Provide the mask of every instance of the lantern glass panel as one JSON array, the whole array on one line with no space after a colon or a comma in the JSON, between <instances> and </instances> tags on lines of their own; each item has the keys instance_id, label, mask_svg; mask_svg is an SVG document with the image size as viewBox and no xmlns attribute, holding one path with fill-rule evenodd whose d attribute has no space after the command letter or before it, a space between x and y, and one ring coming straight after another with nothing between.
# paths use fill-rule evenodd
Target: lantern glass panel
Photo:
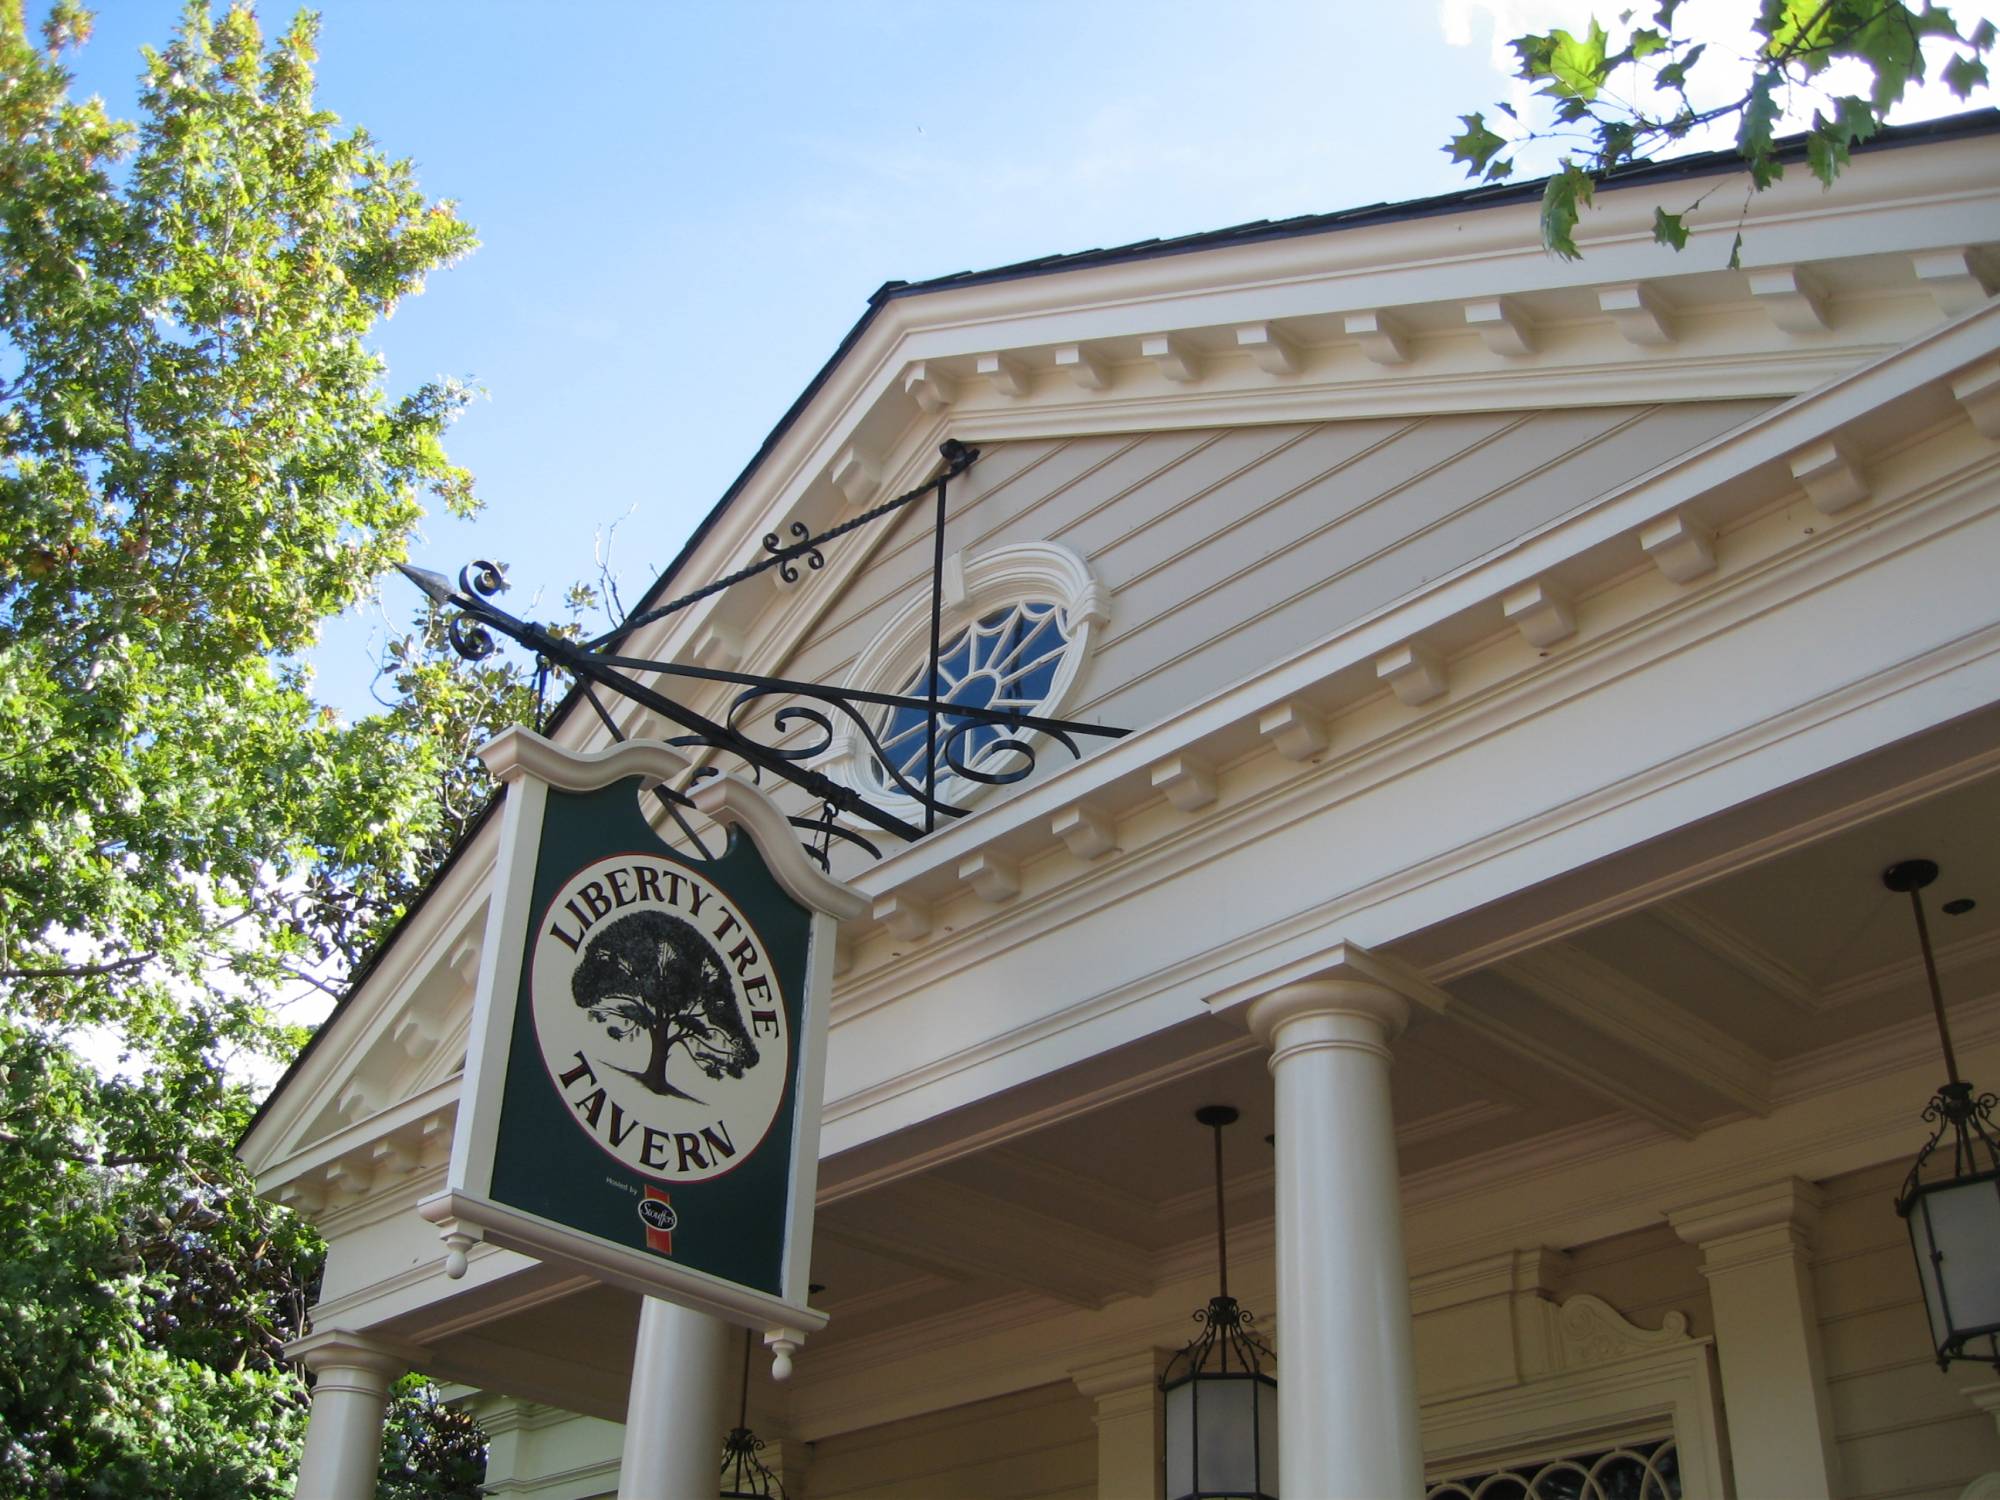
<instances>
[{"instance_id":1,"label":"lantern glass panel","mask_svg":"<svg viewBox=\"0 0 2000 1500\"><path fill-rule=\"evenodd\" d=\"M1276 1496L1279 1469L1278 1392L1274 1382L1261 1379L1254 1382L1257 1393L1258 1475L1264 1494Z\"/></svg>"},{"instance_id":2,"label":"lantern glass panel","mask_svg":"<svg viewBox=\"0 0 2000 1500\"><path fill-rule=\"evenodd\" d=\"M1190 1385L1200 1388L1194 1404L1197 1439L1197 1467L1201 1495L1229 1497L1257 1495L1257 1391L1260 1383L1250 1378L1234 1377L1192 1381Z\"/></svg>"},{"instance_id":3,"label":"lantern glass panel","mask_svg":"<svg viewBox=\"0 0 2000 1500\"><path fill-rule=\"evenodd\" d=\"M2000 1327L2000 1260L1995 1257L2000 1243L2000 1178L1988 1175L1921 1187L1911 1225L1927 1309L1930 1315L1934 1342L1942 1351L1948 1339L1971 1331ZM1932 1262L1933 1249L1942 1260Z\"/></svg>"},{"instance_id":4,"label":"lantern glass panel","mask_svg":"<svg viewBox=\"0 0 2000 1500\"><path fill-rule=\"evenodd\" d=\"M1193 1493L1193 1449L1194 1427L1192 1419L1194 1382L1186 1381L1169 1389L1165 1395L1166 1451L1166 1493L1170 1500L1178 1500Z\"/></svg>"},{"instance_id":5,"label":"lantern glass panel","mask_svg":"<svg viewBox=\"0 0 2000 1500\"><path fill-rule=\"evenodd\" d=\"M1920 1290L1930 1329L1931 1342L1934 1349L1942 1350L1949 1339L1949 1330L1945 1323L1942 1298L1939 1293L1936 1268L1930 1256L1927 1204L1922 1196L1913 1202L1907 1222L1920 1283Z\"/></svg>"}]
</instances>

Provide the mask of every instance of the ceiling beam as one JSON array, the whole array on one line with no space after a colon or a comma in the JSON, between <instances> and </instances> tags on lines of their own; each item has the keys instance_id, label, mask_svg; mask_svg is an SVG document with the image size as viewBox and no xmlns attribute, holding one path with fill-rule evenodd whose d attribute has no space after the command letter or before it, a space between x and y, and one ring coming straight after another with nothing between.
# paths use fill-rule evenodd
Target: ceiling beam
<instances>
[{"instance_id":1,"label":"ceiling beam","mask_svg":"<svg viewBox=\"0 0 2000 1500\"><path fill-rule=\"evenodd\" d=\"M1476 1004L1457 1004L1450 1013L1449 1024L1464 1027L1486 1043L1526 1060L1623 1113L1638 1117L1666 1133L1685 1139L1694 1139L1705 1122L1606 1075L1597 1065L1575 1058L1530 1028L1496 1016Z\"/></svg>"},{"instance_id":2,"label":"ceiling beam","mask_svg":"<svg viewBox=\"0 0 2000 1500\"><path fill-rule=\"evenodd\" d=\"M1670 898L1646 910L1645 915L1684 938L1711 957L1729 967L1801 1014L1814 1015L1821 1009L1821 1000L1815 986L1807 977L1687 898Z\"/></svg>"},{"instance_id":3,"label":"ceiling beam","mask_svg":"<svg viewBox=\"0 0 2000 1500\"><path fill-rule=\"evenodd\" d=\"M1114 1296L1149 1294L1153 1287L1151 1254L1139 1245L933 1177L899 1182L820 1212L816 1235L902 1263L962 1280L988 1276L1087 1309L1098 1309Z\"/></svg>"},{"instance_id":4,"label":"ceiling beam","mask_svg":"<svg viewBox=\"0 0 2000 1500\"><path fill-rule=\"evenodd\" d=\"M1768 1059L1719 1028L1688 1012L1685 1008L1571 944L1557 942L1515 957L1497 966L1496 972L1507 982L1645 1060L1648 1065L1668 1073L1734 1107L1759 1115L1770 1113L1771 1068Z\"/></svg>"}]
</instances>

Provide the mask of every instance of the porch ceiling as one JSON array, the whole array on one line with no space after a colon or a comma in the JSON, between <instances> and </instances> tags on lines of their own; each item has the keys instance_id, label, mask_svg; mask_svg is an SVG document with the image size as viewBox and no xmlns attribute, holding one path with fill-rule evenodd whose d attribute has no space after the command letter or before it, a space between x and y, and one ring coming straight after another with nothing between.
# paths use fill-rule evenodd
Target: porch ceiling
<instances>
[{"instance_id":1,"label":"porch ceiling","mask_svg":"<svg viewBox=\"0 0 2000 1500\"><path fill-rule=\"evenodd\" d=\"M1994 708L1675 838L1423 935L1404 956L1449 975L1447 1012L1423 1017L1397 1045L1391 1078L1405 1190L1430 1205L1464 1181L1490 1192L1562 1141L1599 1136L1626 1150L1702 1136L1894 1069L1937 1070L1928 1001L1905 900L1882 889L1878 872L1897 858L1933 857L1945 873L1927 897L1947 999L1954 1001L1962 1053L2000 1039L2000 719ZM832 1320L800 1364L800 1382L869 1366L895 1352L1115 1305L1209 1277L1214 1256L1210 1137L1191 1117L1198 1104L1226 1101L1243 1113L1224 1138L1232 1257L1249 1286L1267 1284L1273 1198L1271 1090L1260 1047L1218 1017L1024 1089L898 1144L898 1157L850 1151L825 1163L812 1271ZM617 1420L629 1370L634 1298L572 1281L440 1336L420 1312L384 1331L429 1344L437 1374ZM781 1404L760 1357L753 1363L752 1414ZM1919 1144L1921 1095L1911 1095L1904 1153ZM1547 1223L1542 1244L1571 1244L1565 1223ZM1979 903L1961 916L1940 910L1957 896Z\"/></svg>"},{"instance_id":2,"label":"porch ceiling","mask_svg":"<svg viewBox=\"0 0 2000 1500\"><path fill-rule=\"evenodd\" d=\"M1945 991L1972 1038L1991 1030L1991 1007L1975 1003L2000 989L2000 778L1990 773L1668 894L1463 970L1447 983L1452 1009L1422 1020L1397 1044L1393 1084L1401 1166L1407 1181L1485 1160L1503 1175L1508 1158L1579 1127L1687 1138L1779 1108L1844 1081L1877 1059L1902 1065L1936 1058L1929 1005L1906 900L1882 889L1879 871L1901 857L1933 857L1945 873L1926 898ZM1191 1118L1196 1105L1226 1101L1243 1112L1225 1138L1229 1221L1256 1255L1272 1214L1272 1097L1261 1051L1245 1037L1218 1050L1222 1021L1186 1027L1172 1040L1191 1065L1178 1071L1145 1058L1148 1085L1084 1110L1009 1133L988 1121L967 1133L968 1149L932 1148L925 1169L901 1177L838 1158L829 1162L813 1265L833 1321L821 1340L828 1345L1023 1292L1081 1309L1141 1295L1212 1256L1213 1198L1209 1134ZM1432 964L1460 942L1495 949L1478 921L1425 937ZM1962 916L1940 910L1957 896L1979 902ZM1526 898L1510 922L1549 912ZM1910 1148L1920 1142L1912 1097ZM1891 760L1871 769L1893 781Z\"/></svg>"}]
</instances>

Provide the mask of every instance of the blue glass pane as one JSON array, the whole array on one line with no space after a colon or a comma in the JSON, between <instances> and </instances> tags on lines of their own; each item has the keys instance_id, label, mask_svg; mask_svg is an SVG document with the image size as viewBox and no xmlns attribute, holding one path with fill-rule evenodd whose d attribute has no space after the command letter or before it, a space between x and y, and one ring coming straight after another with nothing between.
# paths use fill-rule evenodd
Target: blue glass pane
<instances>
[{"instance_id":1,"label":"blue glass pane","mask_svg":"<svg viewBox=\"0 0 2000 1500\"><path fill-rule=\"evenodd\" d=\"M991 612L940 646L936 692L941 703L1035 713L1052 690L1067 644L1060 611L1050 603L1034 603ZM927 719L922 709L891 708L877 729L890 765L912 782L921 783L925 774ZM1007 733L1001 726L979 724L967 730L957 741L957 759L969 766ZM922 697L931 691L930 673L920 669L901 690L901 696ZM937 745L939 775L950 773L944 741L948 730L965 721L942 718Z\"/></svg>"}]
</instances>

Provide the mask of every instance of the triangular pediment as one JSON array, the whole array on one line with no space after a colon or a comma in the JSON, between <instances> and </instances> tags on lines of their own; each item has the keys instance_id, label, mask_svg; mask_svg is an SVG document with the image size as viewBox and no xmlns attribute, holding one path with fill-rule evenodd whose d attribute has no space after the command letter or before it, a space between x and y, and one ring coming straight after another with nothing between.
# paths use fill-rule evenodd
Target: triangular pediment
<instances>
[{"instance_id":1,"label":"triangular pediment","mask_svg":"<svg viewBox=\"0 0 2000 1500\"><path fill-rule=\"evenodd\" d=\"M1478 209L885 293L647 602L694 590L765 555L765 538L825 532L926 481L948 437L980 447L980 461L953 487L948 552L961 571L1005 547L1059 546L1081 561L1103 616L1064 710L1140 732L1071 766L1053 762L946 833L850 871L875 905L842 935L858 966L844 976L836 1015L862 1013L952 971L896 962L935 930L988 922L1049 861L1083 865L1118 846L1120 820L1161 802L1196 815L1213 799L1214 766L1259 753L1304 765L1338 737L1335 721L1374 702L1418 706L1441 694L1453 661L1518 633L1529 660L1573 632L1577 598L1699 577L1716 535L1802 496L1832 517L1866 490L1870 457L1941 423L1998 429L1988 295L2000 233L2000 167L1984 137L1858 158L1837 196L1789 180L1750 205L1742 269L1724 269L1731 224L1677 256L1648 241L1651 196L1637 189L1603 193L1581 264L1542 254L1531 203ZM268 1183L321 1212L442 1163L474 986L498 820L489 820L366 974L247 1136L243 1153ZM771 571L645 627L626 646L633 655L824 682L846 681L931 576L929 519L916 508L844 535L792 584ZM551 733L567 747L597 748L607 737L591 715L571 712ZM645 738L664 727L637 705L612 705L625 733ZM720 718L736 688L695 686L687 700ZM977 900L969 924L938 913Z\"/></svg>"}]
</instances>

